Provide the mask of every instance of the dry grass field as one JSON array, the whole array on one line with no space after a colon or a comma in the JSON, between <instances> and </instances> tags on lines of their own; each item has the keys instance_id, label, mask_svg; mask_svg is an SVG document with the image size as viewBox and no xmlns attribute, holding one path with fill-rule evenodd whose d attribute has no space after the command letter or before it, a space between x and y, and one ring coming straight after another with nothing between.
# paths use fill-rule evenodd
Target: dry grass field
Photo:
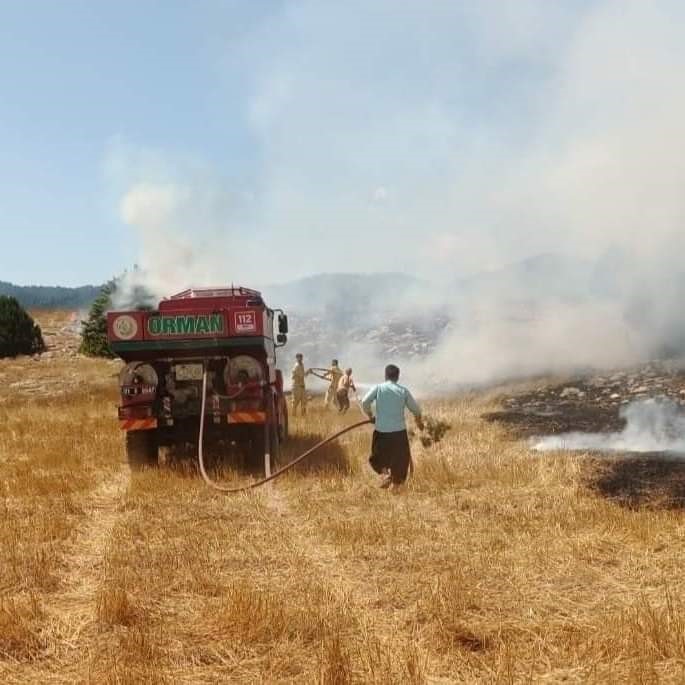
<instances>
[{"instance_id":1,"label":"dry grass field","mask_svg":"<svg viewBox=\"0 0 685 685\"><path fill-rule=\"evenodd\" d=\"M0 681L4 683L248 683L675 682L685 682L685 528L683 511L654 504L628 509L588 488L588 462L582 455L533 453L478 416L497 402L494 394L429 403L430 413L453 424L445 440L428 449L414 443L416 474L403 495L380 490L365 463L370 436L368 427L347 436L313 462L250 494L228 497L208 490L192 469L166 468L131 474L124 462L123 440L115 420L117 363L87 359L65 352L41 361L25 358L0 361L0 457L3 499L0 532ZM316 409L306 421L298 418L290 423L294 437L282 456L285 462L315 439L358 417L356 413L343 418ZM47 329L60 327L60 317L37 314ZM227 474L236 482L247 475Z\"/></svg>"}]
</instances>

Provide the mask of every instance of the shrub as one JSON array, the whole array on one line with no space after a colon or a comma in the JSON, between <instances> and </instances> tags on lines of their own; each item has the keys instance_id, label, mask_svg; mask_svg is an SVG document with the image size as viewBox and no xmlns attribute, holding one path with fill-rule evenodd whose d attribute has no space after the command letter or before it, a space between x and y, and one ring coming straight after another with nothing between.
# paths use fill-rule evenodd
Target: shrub
<instances>
[{"instance_id":1,"label":"shrub","mask_svg":"<svg viewBox=\"0 0 685 685\"><path fill-rule=\"evenodd\" d=\"M13 357L20 354L32 354L44 351L45 347L40 328L14 297L0 296L0 357Z\"/></svg>"},{"instance_id":2,"label":"shrub","mask_svg":"<svg viewBox=\"0 0 685 685\"><path fill-rule=\"evenodd\" d=\"M79 351L83 354L90 356L105 357L114 357L108 343L106 314L112 305L112 295L116 288L114 281L110 281L103 286L91 306L87 320L82 322L81 342Z\"/></svg>"}]
</instances>

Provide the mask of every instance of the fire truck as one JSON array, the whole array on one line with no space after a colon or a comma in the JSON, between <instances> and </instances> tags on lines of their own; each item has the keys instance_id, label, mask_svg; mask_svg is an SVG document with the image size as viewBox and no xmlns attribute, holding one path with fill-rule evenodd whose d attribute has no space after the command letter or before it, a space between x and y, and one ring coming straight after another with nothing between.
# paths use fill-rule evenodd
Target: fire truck
<instances>
[{"instance_id":1,"label":"fire truck","mask_svg":"<svg viewBox=\"0 0 685 685\"><path fill-rule=\"evenodd\" d=\"M192 288L160 301L157 310L110 311L107 316L107 333L111 350L126 363L119 377L121 398L118 414L120 426L125 432L127 458L133 470L156 465L161 451L198 443L201 410L204 405L204 440L234 446L253 467L263 463L267 476L280 444L288 435L288 417L281 371L276 368L276 349L287 342L288 320L283 310L269 308L258 291L242 287Z\"/></svg>"}]
</instances>

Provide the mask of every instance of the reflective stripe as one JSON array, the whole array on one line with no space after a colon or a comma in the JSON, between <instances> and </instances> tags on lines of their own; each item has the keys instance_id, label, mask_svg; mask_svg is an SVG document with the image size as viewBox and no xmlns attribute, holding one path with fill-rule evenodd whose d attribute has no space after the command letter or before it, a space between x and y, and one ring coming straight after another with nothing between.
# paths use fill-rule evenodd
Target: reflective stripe
<instances>
[{"instance_id":1,"label":"reflective stripe","mask_svg":"<svg viewBox=\"0 0 685 685\"><path fill-rule=\"evenodd\" d=\"M120 428L127 431L148 430L157 428L157 419L153 417L154 418L132 419L124 419L120 420Z\"/></svg>"},{"instance_id":2,"label":"reflective stripe","mask_svg":"<svg viewBox=\"0 0 685 685\"><path fill-rule=\"evenodd\" d=\"M227 419L228 423L264 423L266 420L266 413L261 411L244 411L242 412L232 412L227 415Z\"/></svg>"}]
</instances>

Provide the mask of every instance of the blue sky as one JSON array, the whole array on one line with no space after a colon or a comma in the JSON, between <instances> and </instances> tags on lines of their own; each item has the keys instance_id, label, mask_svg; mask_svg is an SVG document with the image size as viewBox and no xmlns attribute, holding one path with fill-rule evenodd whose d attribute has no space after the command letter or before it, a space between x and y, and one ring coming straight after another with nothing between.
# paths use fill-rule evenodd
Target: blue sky
<instances>
[{"instance_id":1,"label":"blue sky","mask_svg":"<svg viewBox=\"0 0 685 685\"><path fill-rule=\"evenodd\" d=\"M253 155L241 108L218 107L217 100L242 99L244 83L238 74L228 84L219 72L223 52L236 34L249 29L273 4L185 2L4 2L0 7L0 228L4 247L0 255L0 280L69 284L99 282L133 262L137 255L136 236L119 220L102 168L109 143L118 138L154 148L192 152L220 166L239 157L249 169Z\"/></svg>"},{"instance_id":2,"label":"blue sky","mask_svg":"<svg viewBox=\"0 0 685 685\"><path fill-rule=\"evenodd\" d=\"M244 281L247 285L284 280L323 271L408 271L422 276L451 278L550 250L595 257L613 246L641 251L640 230L647 224L655 246L671 245L682 215L682 151L683 7L675 1L599 0L485 0L479 3L420 0L146 2L27 2L0 3L0 281L72 285L103 280L136 262L143 265L160 291L202 282Z\"/></svg>"}]
</instances>

